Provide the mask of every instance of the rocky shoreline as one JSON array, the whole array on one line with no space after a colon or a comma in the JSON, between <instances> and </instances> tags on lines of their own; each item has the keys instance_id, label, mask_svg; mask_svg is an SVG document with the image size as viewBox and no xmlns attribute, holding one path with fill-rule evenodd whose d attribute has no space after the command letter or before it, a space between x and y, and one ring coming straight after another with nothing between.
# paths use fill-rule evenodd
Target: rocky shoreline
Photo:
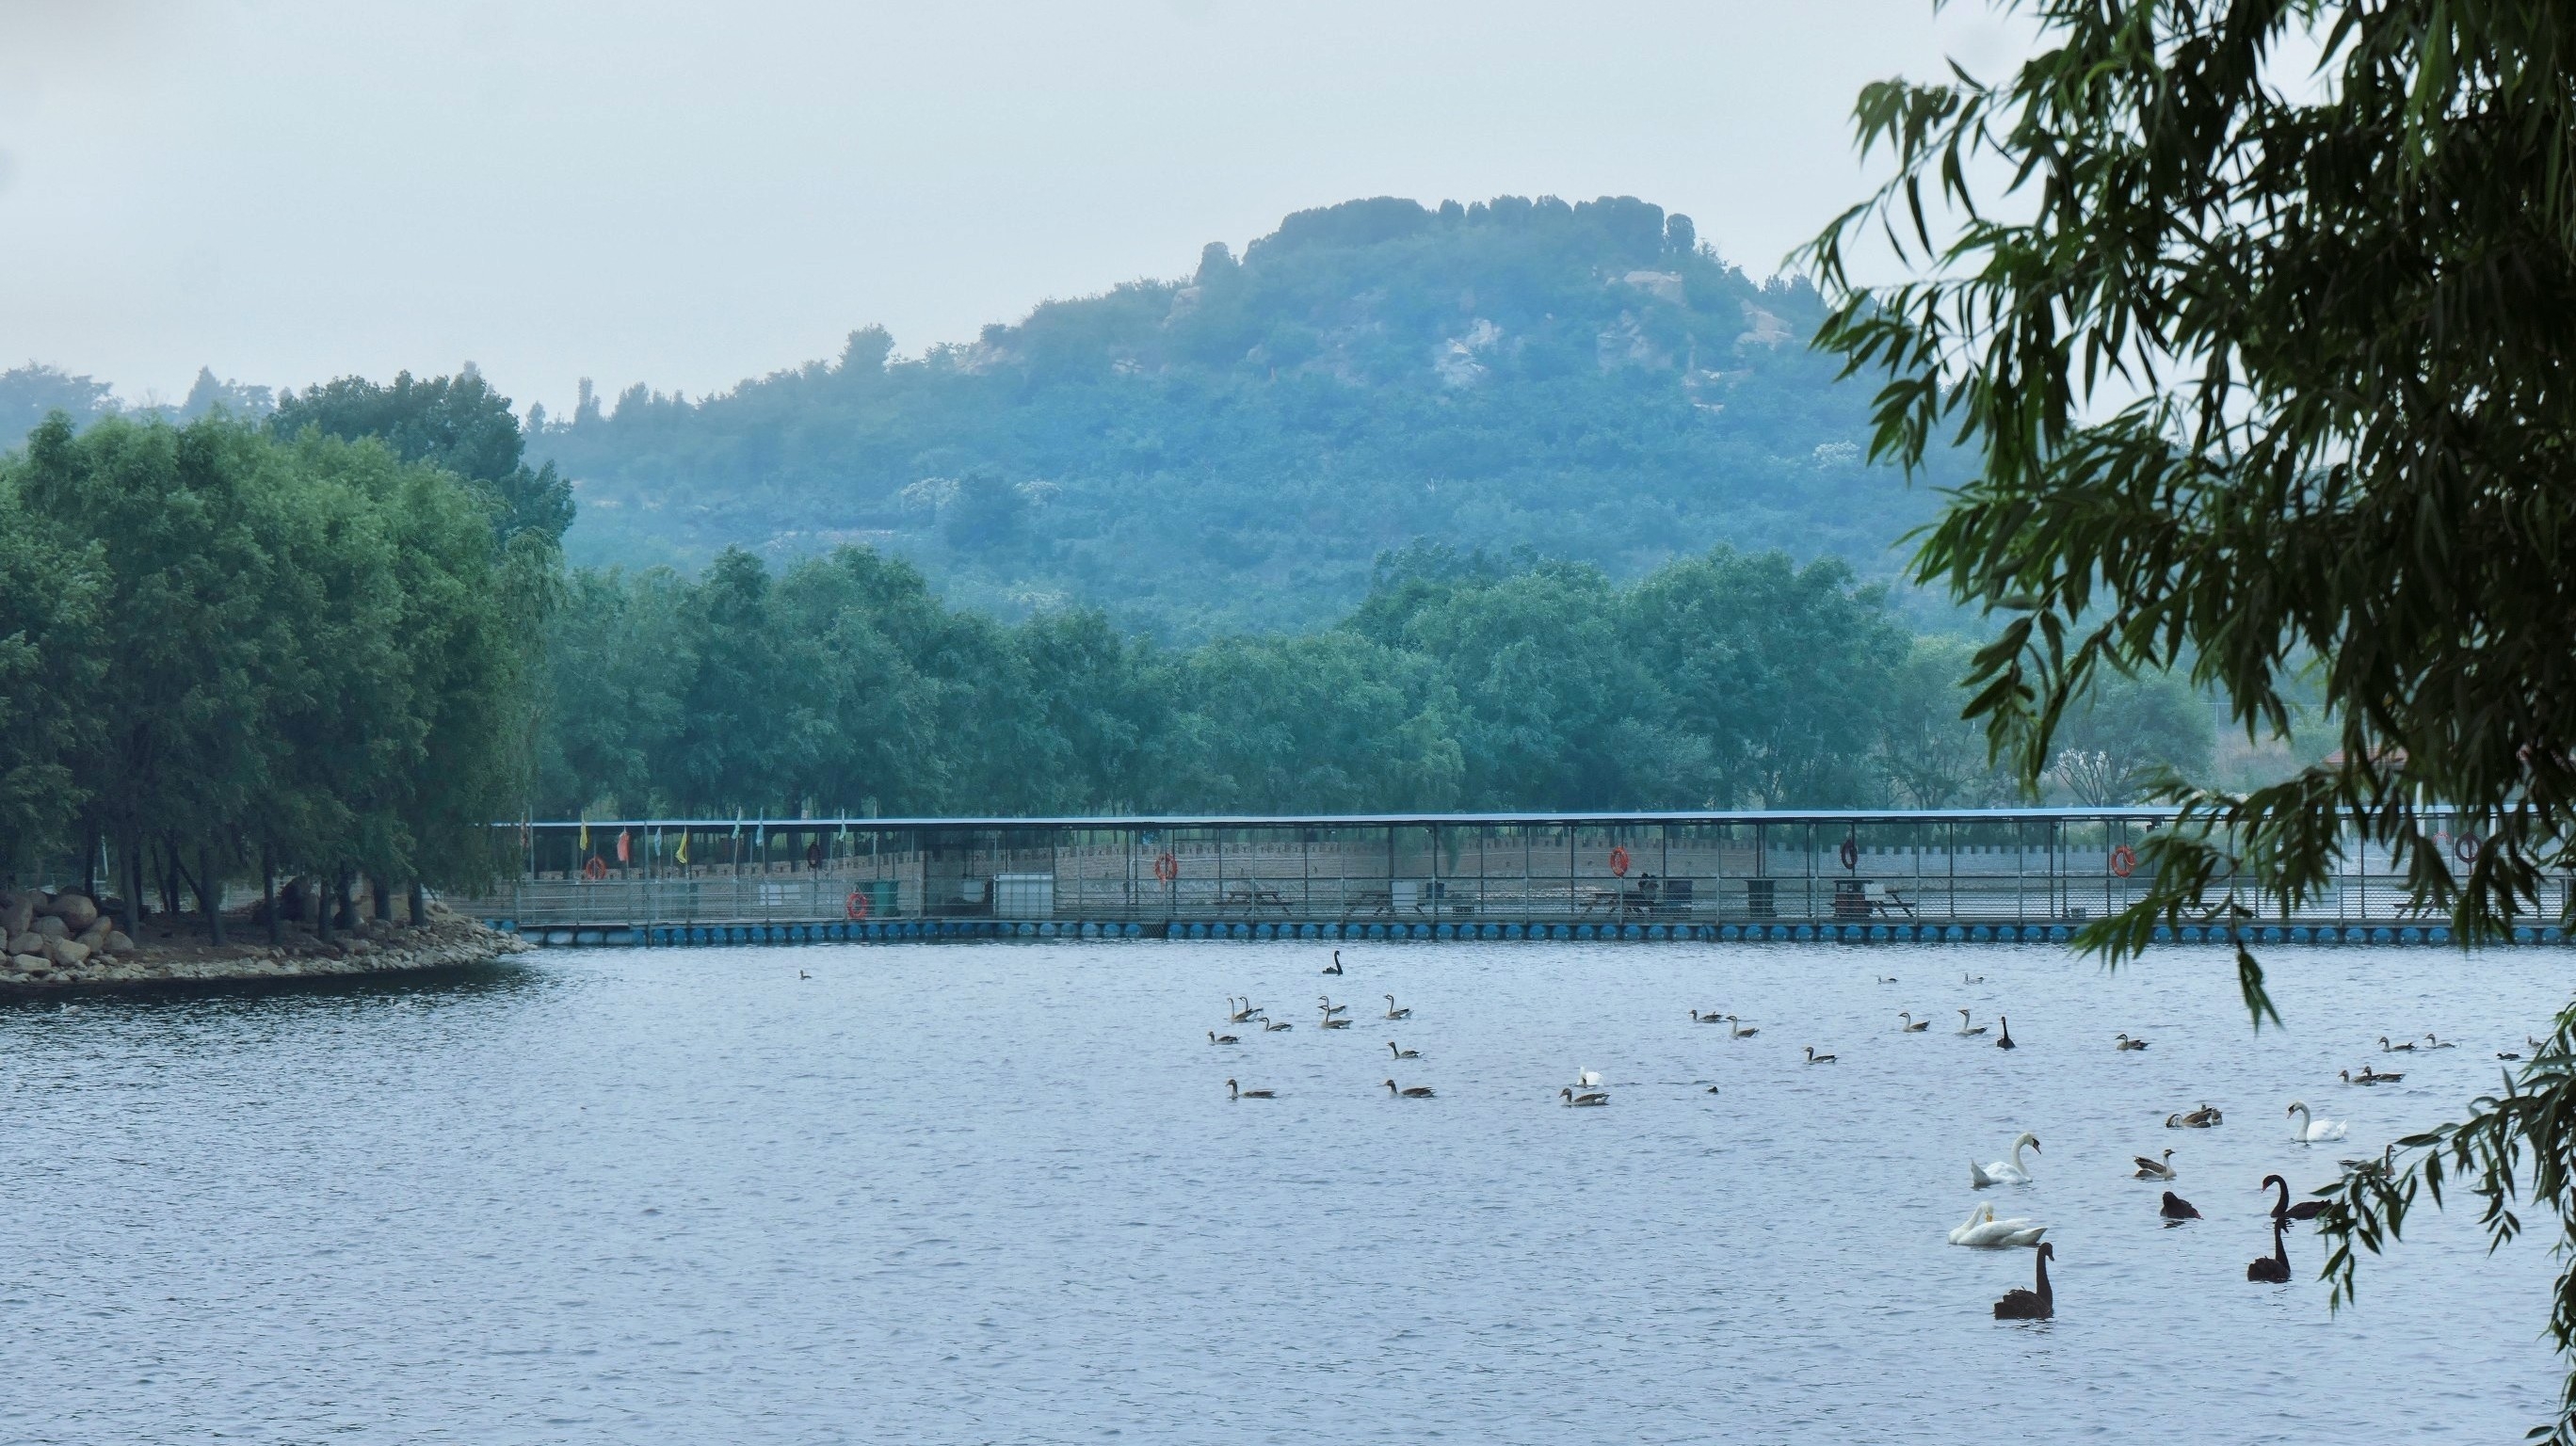
<instances>
[{"instance_id":1,"label":"rocky shoreline","mask_svg":"<svg viewBox=\"0 0 2576 1446\"><path fill-rule=\"evenodd\" d=\"M283 944L271 945L261 923L226 920L235 942L207 944L201 927L191 933L167 927L149 928L140 943L117 930L91 899L72 892L50 895L31 892L0 896L0 936L8 946L0 958L0 994L96 985L364 976L486 963L533 947L525 941L434 906L424 927L370 919L324 942L302 928L288 928Z\"/></svg>"}]
</instances>

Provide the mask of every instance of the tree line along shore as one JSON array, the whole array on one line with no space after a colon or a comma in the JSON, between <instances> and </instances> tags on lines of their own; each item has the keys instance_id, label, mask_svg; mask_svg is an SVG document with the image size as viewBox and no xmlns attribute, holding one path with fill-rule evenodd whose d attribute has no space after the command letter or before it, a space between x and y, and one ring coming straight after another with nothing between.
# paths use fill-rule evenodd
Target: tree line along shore
<instances>
[{"instance_id":1,"label":"tree line along shore","mask_svg":"<svg viewBox=\"0 0 2576 1446\"><path fill-rule=\"evenodd\" d=\"M417 914L432 891L479 888L517 860L495 820L624 814L1027 813L1959 805L2017 799L1958 710L1969 641L1921 634L1845 563L1717 548L1620 580L1597 565L1420 543L1382 555L1363 601L1328 628L1178 643L1121 631L1103 608L1050 605L1015 621L954 606L907 560L853 545L778 566L736 548L699 572L566 569L560 545L573 494L551 468L530 469L511 404L469 370L452 378L334 381L251 417L49 419L0 462L0 884L47 882L109 901L129 938L146 918L189 920L216 946L250 919L305 918L322 938L350 924L287 901L226 916L225 900L388 899ZM2069 802L2125 802L2157 765L2199 769L2212 751L2207 702L2171 679L2118 680L2066 723L2071 766L2049 783Z\"/></svg>"}]
</instances>

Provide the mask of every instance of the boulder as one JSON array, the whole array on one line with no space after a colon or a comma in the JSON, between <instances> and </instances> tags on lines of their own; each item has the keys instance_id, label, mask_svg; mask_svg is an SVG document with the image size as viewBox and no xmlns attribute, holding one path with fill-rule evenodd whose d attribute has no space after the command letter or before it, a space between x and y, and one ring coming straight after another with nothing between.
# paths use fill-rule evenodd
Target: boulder
<instances>
[{"instance_id":1,"label":"boulder","mask_svg":"<svg viewBox=\"0 0 2576 1446\"><path fill-rule=\"evenodd\" d=\"M71 931L60 917L48 915L37 919L34 923L32 931L42 937L51 940L69 939Z\"/></svg>"},{"instance_id":2,"label":"boulder","mask_svg":"<svg viewBox=\"0 0 2576 1446\"><path fill-rule=\"evenodd\" d=\"M48 942L45 953L56 965L67 968L80 966L88 961L92 952L87 946L69 939L58 939Z\"/></svg>"},{"instance_id":3,"label":"boulder","mask_svg":"<svg viewBox=\"0 0 2576 1446\"><path fill-rule=\"evenodd\" d=\"M75 936L100 917L98 908L93 900L77 892L65 892L56 897L52 910L53 915L60 918Z\"/></svg>"},{"instance_id":4,"label":"boulder","mask_svg":"<svg viewBox=\"0 0 2576 1446\"><path fill-rule=\"evenodd\" d=\"M97 951L114 929L114 921L102 915L73 936L78 941Z\"/></svg>"},{"instance_id":5,"label":"boulder","mask_svg":"<svg viewBox=\"0 0 2576 1446\"><path fill-rule=\"evenodd\" d=\"M39 954L45 942L44 937L30 929L11 934L5 944L6 952L13 955Z\"/></svg>"},{"instance_id":6,"label":"boulder","mask_svg":"<svg viewBox=\"0 0 2576 1446\"><path fill-rule=\"evenodd\" d=\"M120 955L128 955L135 951L135 942L122 931L111 930L104 941L103 952Z\"/></svg>"},{"instance_id":7,"label":"boulder","mask_svg":"<svg viewBox=\"0 0 2576 1446\"><path fill-rule=\"evenodd\" d=\"M35 915L35 898L30 894L22 891L10 895L4 902L0 902L0 935L13 936L26 931L30 926Z\"/></svg>"},{"instance_id":8,"label":"boulder","mask_svg":"<svg viewBox=\"0 0 2576 1446\"><path fill-rule=\"evenodd\" d=\"M49 971L52 966L51 960L39 953L20 952L11 954L7 963L11 970L21 973L41 973Z\"/></svg>"}]
</instances>

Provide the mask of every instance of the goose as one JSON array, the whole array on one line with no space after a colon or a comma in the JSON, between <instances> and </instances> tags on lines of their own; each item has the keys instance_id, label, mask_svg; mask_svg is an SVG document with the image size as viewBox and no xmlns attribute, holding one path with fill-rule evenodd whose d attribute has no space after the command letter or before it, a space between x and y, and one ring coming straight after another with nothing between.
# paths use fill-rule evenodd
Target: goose
<instances>
[{"instance_id":1,"label":"goose","mask_svg":"<svg viewBox=\"0 0 2576 1446\"><path fill-rule=\"evenodd\" d=\"M2012 1289L1995 1303L1993 1309L1994 1318L2001 1320L2053 1319L2053 1296L2047 1271L2047 1263L2053 1256L2053 1243L2041 1242L2035 1251L2036 1290Z\"/></svg>"},{"instance_id":2,"label":"goose","mask_svg":"<svg viewBox=\"0 0 2576 1446\"><path fill-rule=\"evenodd\" d=\"M1885 985L1894 984L1899 982L1898 978L1894 976L1874 976L1880 985Z\"/></svg>"},{"instance_id":3,"label":"goose","mask_svg":"<svg viewBox=\"0 0 2576 1446\"><path fill-rule=\"evenodd\" d=\"M1999 1015L1999 1022L2001 1031L1995 1045L2000 1049L2010 1050L2018 1047L2009 1032L2008 1018Z\"/></svg>"},{"instance_id":4,"label":"goose","mask_svg":"<svg viewBox=\"0 0 2576 1446\"><path fill-rule=\"evenodd\" d=\"M2500 1051L2495 1053L2495 1058L2502 1061L2518 1061L2522 1059L2522 1055L2518 1052L2506 1051Z\"/></svg>"},{"instance_id":5,"label":"goose","mask_svg":"<svg viewBox=\"0 0 2576 1446\"><path fill-rule=\"evenodd\" d=\"M2294 1205L2290 1203L2286 1179L2274 1173L2263 1178L2262 1187L2278 1188L2279 1197L2271 1209L2275 1220L2311 1220L2321 1215L2327 1210L2329 1202L2315 1199L2305 1200Z\"/></svg>"},{"instance_id":6,"label":"goose","mask_svg":"<svg viewBox=\"0 0 2576 1446\"><path fill-rule=\"evenodd\" d=\"M1258 1089L1246 1090L1240 1089L1235 1079L1229 1078L1226 1082L1229 1088L1229 1099L1269 1099L1277 1097L1275 1091L1268 1089Z\"/></svg>"},{"instance_id":7,"label":"goose","mask_svg":"<svg viewBox=\"0 0 2576 1446\"><path fill-rule=\"evenodd\" d=\"M1829 1053L1820 1055L1815 1051L1814 1046L1805 1046L1806 1063L1810 1065L1838 1063L1837 1056Z\"/></svg>"},{"instance_id":8,"label":"goose","mask_svg":"<svg viewBox=\"0 0 2576 1446\"><path fill-rule=\"evenodd\" d=\"M1414 1098L1429 1098L1434 1096L1434 1091L1431 1087L1423 1086L1404 1087L1400 1089L1391 1078L1382 1082L1390 1091L1391 1097Z\"/></svg>"},{"instance_id":9,"label":"goose","mask_svg":"<svg viewBox=\"0 0 2576 1446\"><path fill-rule=\"evenodd\" d=\"M1743 1025L1737 1016L1729 1015L1725 1017L1730 1026L1730 1037L1737 1039L1752 1037L1759 1033L1758 1027Z\"/></svg>"},{"instance_id":10,"label":"goose","mask_svg":"<svg viewBox=\"0 0 2576 1446\"><path fill-rule=\"evenodd\" d=\"M1348 1009L1348 1005L1334 1005L1330 1000L1328 995L1319 995L1319 1005L1326 1015L1340 1015L1346 1013Z\"/></svg>"},{"instance_id":11,"label":"goose","mask_svg":"<svg viewBox=\"0 0 2576 1446\"><path fill-rule=\"evenodd\" d=\"M1409 1007L1400 1009L1396 1007L1393 994L1387 994L1383 996L1387 1002L1388 1008L1384 1016L1387 1020L1401 1020L1410 1018L1413 1012Z\"/></svg>"},{"instance_id":12,"label":"goose","mask_svg":"<svg viewBox=\"0 0 2576 1446\"><path fill-rule=\"evenodd\" d=\"M800 980L809 980L813 977L806 971L799 969L799 976Z\"/></svg>"},{"instance_id":13,"label":"goose","mask_svg":"<svg viewBox=\"0 0 2576 1446\"><path fill-rule=\"evenodd\" d=\"M1283 1032L1293 1030L1293 1023L1281 1021L1272 1021L1265 1013L1257 1016L1260 1021L1265 1032Z\"/></svg>"},{"instance_id":14,"label":"goose","mask_svg":"<svg viewBox=\"0 0 2576 1446\"><path fill-rule=\"evenodd\" d=\"M1909 1012L1900 1012L1901 1027L1900 1032L1922 1032L1928 1029L1930 1020L1914 1021Z\"/></svg>"},{"instance_id":15,"label":"goose","mask_svg":"<svg viewBox=\"0 0 2576 1446\"><path fill-rule=\"evenodd\" d=\"M2194 1127L2213 1127L2223 1123L2223 1116L2222 1112L2203 1101L2197 1110L2185 1116L2186 1125L2198 1121Z\"/></svg>"},{"instance_id":16,"label":"goose","mask_svg":"<svg viewBox=\"0 0 2576 1446\"><path fill-rule=\"evenodd\" d=\"M1994 1185L2029 1183L2031 1178L2022 1157L2024 1147L2038 1152L2041 1147L2035 1135L2024 1131L2013 1143L2011 1160L1994 1162L1981 1167L1971 1160L1971 1187L1981 1189Z\"/></svg>"},{"instance_id":17,"label":"goose","mask_svg":"<svg viewBox=\"0 0 2576 1446\"><path fill-rule=\"evenodd\" d=\"M1209 1030L1208 1035L1209 1040L1212 1045L1234 1045L1240 1042L1237 1036L1230 1034L1220 1036Z\"/></svg>"},{"instance_id":18,"label":"goose","mask_svg":"<svg viewBox=\"0 0 2576 1446\"><path fill-rule=\"evenodd\" d=\"M1972 1027L1970 1021L1970 1011L1966 1009L1958 1010L1962 1017L1962 1025L1956 1033L1963 1037L1983 1036L1988 1032L1986 1028L1981 1026Z\"/></svg>"},{"instance_id":19,"label":"goose","mask_svg":"<svg viewBox=\"0 0 2576 1446\"><path fill-rule=\"evenodd\" d=\"M1321 971L1322 974L1337 976L1342 975L1344 971L1338 949L1332 952L1332 962Z\"/></svg>"},{"instance_id":20,"label":"goose","mask_svg":"<svg viewBox=\"0 0 2576 1446\"><path fill-rule=\"evenodd\" d=\"M1714 1025L1724 1022L1728 1017L1715 1012L1705 1013L1694 1009L1689 1012L1694 1023Z\"/></svg>"},{"instance_id":21,"label":"goose","mask_svg":"<svg viewBox=\"0 0 2576 1446\"><path fill-rule=\"evenodd\" d=\"M1973 1209L1967 1221L1949 1232L1949 1243L1976 1249L2000 1249L2036 1245L2047 1228L2025 1218L1997 1221L1991 1205L1982 1205Z\"/></svg>"},{"instance_id":22,"label":"goose","mask_svg":"<svg viewBox=\"0 0 2576 1446\"><path fill-rule=\"evenodd\" d=\"M1970 976L1963 973L1962 985L1979 985L1986 982L1986 976Z\"/></svg>"},{"instance_id":23,"label":"goose","mask_svg":"<svg viewBox=\"0 0 2576 1446\"><path fill-rule=\"evenodd\" d=\"M2345 1122L2337 1120L2317 1119L2303 1102L2293 1102L2285 1113L2299 1117L2300 1123L2296 1130L2296 1139L2303 1143L2313 1143L2343 1139L2347 1130Z\"/></svg>"},{"instance_id":24,"label":"goose","mask_svg":"<svg viewBox=\"0 0 2576 1446\"><path fill-rule=\"evenodd\" d=\"M2256 1283L2285 1284L2290 1281L2290 1269L2286 1254L2285 1241L2286 1220L2276 1213L2273 1220L2274 1250L2271 1256L2254 1260L2246 1267L2246 1280Z\"/></svg>"},{"instance_id":25,"label":"goose","mask_svg":"<svg viewBox=\"0 0 2576 1446\"><path fill-rule=\"evenodd\" d=\"M1601 1085L1603 1077L1599 1072L1579 1069L1577 1079L1575 1083L1576 1087L1588 1089Z\"/></svg>"},{"instance_id":26,"label":"goose","mask_svg":"<svg viewBox=\"0 0 2576 1446\"><path fill-rule=\"evenodd\" d=\"M1234 996L1228 996L1228 1004L1231 1011L1228 1016L1229 1023L1246 1023L1259 1012L1253 1005L1247 995L1239 1000Z\"/></svg>"},{"instance_id":27,"label":"goose","mask_svg":"<svg viewBox=\"0 0 2576 1446\"><path fill-rule=\"evenodd\" d=\"M2165 1221L2177 1223L2184 1221L2202 1219L2201 1214L2196 1208L2173 1192L2169 1190L2164 1192L2160 1204L2160 1214Z\"/></svg>"},{"instance_id":28,"label":"goose","mask_svg":"<svg viewBox=\"0 0 2576 1446\"><path fill-rule=\"evenodd\" d=\"M2382 1036L2377 1040L2383 1052L2412 1052L2418 1047L2411 1041L2401 1044L2392 1045L2388 1037Z\"/></svg>"},{"instance_id":29,"label":"goose","mask_svg":"<svg viewBox=\"0 0 2576 1446\"><path fill-rule=\"evenodd\" d=\"M1342 1029L1348 1029L1352 1026L1352 1022L1346 1019L1336 1018L1327 1015L1320 1020L1319 1027L1329 1030Z\"/></svg>"},{"instance_id":30,"label":"goose","mask_svg":"<svg viewBox=\"0 0 2576 1446\"><path fill-rule=\"evenodd\" d=\"M2149 1041L2135 1038L2121 1032L2115 1038L2115 1051L2141 1051L2149 1048Z\"/></svg>"},{"instance_id":31,"label":"goose","mask_svg":"<svg viewBox=\"0 0 2576 1446\"><path fill-rule=\"evenodd\" d=\"M2163 1150L2161 1159L2141 1155L2133 1158L2137 1167L2134 1173L2134 1179L2169 1181L2176 1179L2176 1172L2169 1162L2174 1151L2168 1148Z\"/></svg>"},{"instance_id":32,"label":"goose","mask_svg":"<svg viewBox=\"0 0 2576 1446\"><path fill-rule=\"evenodd\" d=\"M2425 1037L2426 1043L2422 1046L2426 1051L2457 1048L2456 1042L2440 1042L2436 1036L2428 1032Z\"/></svg>"},{"instance_id":33,"label":"goose","mask_svg":"<svg viewBox=\"0 0 2576 1446\"><path fill-rule=\"evenodd\" d=\"M1392 1057L1399 1059L1417 1059L1421 1057L1418 1050L1408 1049L1400 1049L1394 1041L1387 1041Z\"/></svg>"},{"instance_id":34,"label":"goose","mask_svg":"<svg viewBox=\"0 0 2576 1446\"><path fill-rule=\"evenodd\" d=\"M2382 1178L2388 1178L2393 1170L2393 1143L2384 1147L2382 1158L2377 1160L2361 1159L2344 1159L2337 1162L2348 1175L2372 1176Z\"/></svg>"},{"instance_id":35,"label":"goose","mask_svg":"<svg viewBox=\"0 0 2576 1446\"><path fill-rule=\"evenodd\" d=\"M1609 1097L1605 1092L1588 1092L1577 1095L1569 1086L1560 1090L1560 1097L1568 1107L1603 1107L1608 1103Z\"/></svg>"},{"instance_id":36,"label":"goose","mask_svg":"<svg viewBox=\"0 0 2576 1446\"><path fill-rule=\"evenodd\" d=\"M2405 1076L2402 1072L2375 1072L2369 1064L2365 1063L2361 1075L2356 1078L2358 1083L2371 1084L2402 1081Z\"/></svg>"}]
</instances>

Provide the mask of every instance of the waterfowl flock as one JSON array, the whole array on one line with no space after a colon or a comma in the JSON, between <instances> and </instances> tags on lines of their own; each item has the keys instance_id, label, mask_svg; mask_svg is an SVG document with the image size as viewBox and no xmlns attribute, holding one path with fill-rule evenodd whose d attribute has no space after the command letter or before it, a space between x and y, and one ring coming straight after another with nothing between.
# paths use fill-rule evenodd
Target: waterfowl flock
<instances>
[{"instance_id":1,"label":"waterfowl flock","mask_svg":"<svg viewBox=\"0 0 2576 1446\"><path fill-rule=\"evenodd\" d=\"M2008 1290L1992 1307L1997 1320L2048 1320L2055 1314L2048 1264L2056 1255L2047 1224L2023 1214L2000 1218L1994 1205L1981 1202L1948 1235L1949 1244L1980 1250L2034 1249L2033 1286ZM2244 1277L2254 1283L2287 1283L2292 1277L2286 1238L2290 1225L2316 1220L2330 1209L2326 1199L2292 1201L2286 1176L2267 1172L2256 1190L2273 1198L2265 1202L2272 1233L2270 1252L2247 1263ZM2034 1158L2044 1150L2036 1133L2022 1131L2011 1141L2002 1158L1969 1164L1969 1185L1974 1190L2035 1186ZM2350 1130L2346 1120L2321 1116L2304 1100L2292 1100L2283 1111L2294 1146L2342 1141ZM1566 1109L1605 1109L1613 1099L1600 1071L1584 1068L1552 1093L1555 1103ZM2132 1156L2128 1173L2136 1180L2169 1187L2181 1178L2174 1146ZM2224 1126L2224 1111L2205 1100L2162 1117L2167 1129L2208 1130ZM2166 1229L2206 1221L2202 1210L2170 1188L2163 1188L2154 1213ZM1752 1039L1760 1028L1723 1009L1692 1007L1683 1012L1692 1025L1725 1025L1730 1040ZM1227 996L1226 1024L1260 1023L1265 1034L1294 1027L1275 1021L1248 996ZM2386 1035L2377 1039L2382 1054L2455 1050L2459 1045L2429 1033L2402 1041ZM2399 1083L2405 1075L2366 1063L2337 1073L2342 1082L2355 1088ZM1383 1077L1376 1083L1392 1101L1439 1099L1435 1085ZM2377 1157L2340 1160L2344 1176L2392 1172L2394 1145ZM1348 1007L1324 995L1318 997L1319 1025L1326 1030L1349 1028ZM1246 1088L1230 1076L1224 1081L1231 1101L1277 1099L1277 1088ZM1839 1064L1839 1054L1808 1043L1791 1062L1811 1066ZM1961 1008L1956 1037L1981 1041L1990 1033L1970 1009ZM2143 1036L2120 1030L2109 1040L2112 1052L2145 1052L2151 1043ZM1391 1038L1384 1043L1393 1062L1419 1065L1423 1051ZM2006 1015L1995 1016L1993 1047L2008 1051L2019 1049ZM1409 1023L1416 1011L1383 992L1385 1022ZM1932 1021L1898 1011L1898 1035L1924 1035ZM1211 1046L1239 1047L1244 1041L1236 1034L1207 1030ZM1337 950L1325 973L1341 975L1345 967ZM2520 1060L2522 1051L2496 1051L2497 1059ZM2537 1056L2544 1042L2526 1039L2525 1048ZM1962 976L1965 983L1982 983L1982 976ZM1872 976L1884 985L1897 982L1889 976Z\"/></svg>"}]
</instances>

